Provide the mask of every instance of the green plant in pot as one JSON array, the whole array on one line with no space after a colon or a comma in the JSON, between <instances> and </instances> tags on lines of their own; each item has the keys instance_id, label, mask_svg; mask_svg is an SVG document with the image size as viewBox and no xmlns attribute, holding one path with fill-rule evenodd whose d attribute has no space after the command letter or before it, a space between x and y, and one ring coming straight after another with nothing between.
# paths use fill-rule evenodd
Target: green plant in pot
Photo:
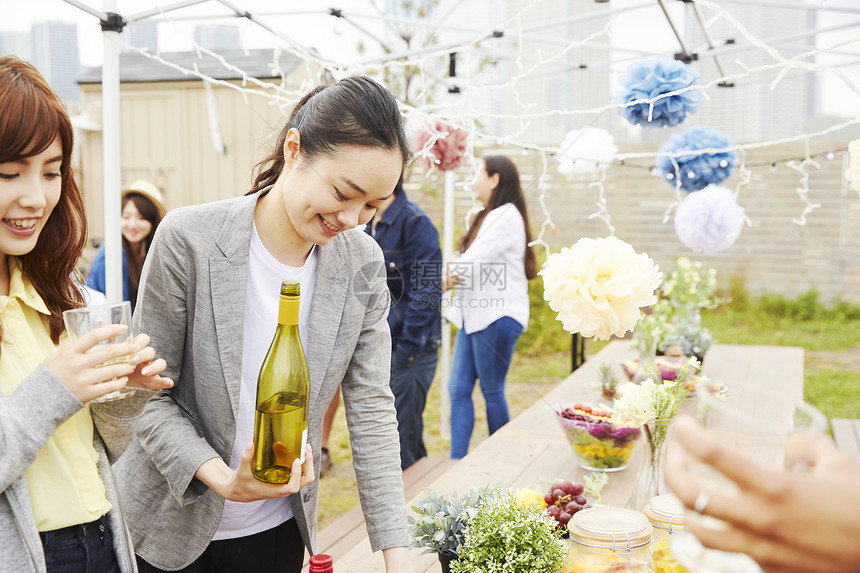
<instances>
[{"instance_id":1,"label":"green plant in pot","mask_svg":"<svg viewBox=\"0 0 860 573\"><path fill-rule=\"evenodd\" d=\"M506 490L499 498L482 503L467 524L464 543L459 547L458 560L451 562L451 571L466 573L485 573L491 571L495 573L556 573L562 570L567 552L567 546L556 529L555 520L534 504L519 502Z\"/></svg>"},{"instance_id":2,"label":"green plant in pot","mask_svg":"<svg viewBox=\"0 0 860 573\"><path fill-rule=\"evenodd\" d=\"M437 553L443 569L447 573L450 562L458 558L458 551L464 540L467 523L476 515L480 506L488 500L498 499L501 487L484 486L473 488L461 495L455 492L447 498L428 488L424 489L424 497L412 508L416 515L408 515L409 531L412 547L426 547L424 553Z\"/></svg>"}]
</instances>

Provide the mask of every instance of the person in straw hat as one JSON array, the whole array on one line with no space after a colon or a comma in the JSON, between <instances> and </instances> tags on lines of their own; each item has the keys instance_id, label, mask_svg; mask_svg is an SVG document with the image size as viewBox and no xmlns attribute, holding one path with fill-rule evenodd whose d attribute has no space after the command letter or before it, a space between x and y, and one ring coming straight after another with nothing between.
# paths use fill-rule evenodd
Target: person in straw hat
<instances>
[{"instance_id":1,"label":"person in straw hat","mask_svg":"<svg viewBox=\"0 0 860 573\"><path fill-rule=\"evenodd\" d=\"M121 228L123 249L122 269L123 273L123 299L131 302L133 309L136 303L138 287L144 262L156 230L166 211L160 190L150 182L139 179L122 190ZM106 293L105 276L105 249L102 243L94 259L87 277L87 286L102 293Z\"/></svg>"}]
</instances>

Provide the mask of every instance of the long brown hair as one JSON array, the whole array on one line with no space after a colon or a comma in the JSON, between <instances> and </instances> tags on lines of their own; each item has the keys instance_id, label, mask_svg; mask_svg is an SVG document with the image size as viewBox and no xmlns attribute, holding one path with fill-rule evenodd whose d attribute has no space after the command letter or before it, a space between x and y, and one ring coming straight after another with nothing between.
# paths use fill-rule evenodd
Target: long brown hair
<instances>
[{"instance_id":1,"label":"long brown hair","mask_svg":"<svg viewBox=\"0 0 860 573\"><path fill-rule=\"evenodd\" d=\"M71 166L73 131L69 117L59 98L33 66L15 57L0 57L0 164L41 154L58 137L62 147L63 158L60 166L61 182L61 194L32 251L19 257L24 279L33 286L49 310L48 328L52 340L56 345L63 330L62 311L84 306L83 296L73 280L76 270L76 264L85 244L87 229L83 200L74 178Z\"/></svg>"},{"instance_id":2,"label":"long brown hair","mask_svg":"<svg viewBox=\"0 0 860 573\"><path fill-rule=\"evenodd\" d=\"M475 215L468 230L461 239L458 249L460 253L465 252L474 240L487 214L494 209L508 203L513 204L519 212L524 222L526 239L526 245L524 255L524 268L527 279L534 279L537 275L535 253L530 245L532 239L526 206L517 167L510 159L504 156L489 156L483 159L485 169L488 176L499 175L499 183L493 191L489 201L485 208Z\"/></svg>"},{"instance_id":3,"label":"long brown hair","mask_svg":"<svg viewBox=\"0 0 860 573\"><path fill-rule=\"evenodd\" d=\"M137 294L143 265L157 228L161 220L161 216L155 204L143 194L131 192L124 195L121 206L123 210L129 201L133 203L143 219L147 220L151 225L151 229L147 236L142 240L143 245L142 256L137 255L141 252L134 248L128 240L123 236L122 243L128 267L131 284L131 291L128 296L133 307L136 303Z\"/></svg>"},{"instance_id":4,"label":"long brown hair","mask_svg":"<svg viewBox=\"0 0 860 573\"><path fill-rule=\"evenodd\" d=\"M310 161L321 155L335 152L339 147L349 145L401 151L404 166L410 157L411 152L396 99L387 89L371 79L363 76L352 76L339 81L331 86L319 86L308 93L297 103L280 133L274 148L268 157L256 166L257 173L252 189L246 194L252 194L275 183L285 166L284 145L289 130L294 127L300 132L301 152L304 159Z\"/></svg>"}]
</instances>

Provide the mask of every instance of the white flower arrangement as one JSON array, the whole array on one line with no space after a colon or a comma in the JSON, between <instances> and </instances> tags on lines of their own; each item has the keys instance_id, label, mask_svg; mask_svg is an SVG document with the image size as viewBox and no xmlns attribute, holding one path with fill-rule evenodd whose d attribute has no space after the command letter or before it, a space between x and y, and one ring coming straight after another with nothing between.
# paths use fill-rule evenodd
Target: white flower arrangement
<instances>
[{"instance_id":1,"label":"white flower arrangement","mask_svg":"<svg viewBox=\"0 0 860 573\"><path fill-rule=\"evenodd\" d=\"M678 373L677 378L673 381L663 381L655 382L655 378L649 378L638 384L630 381L619 388L620 397L614 399L612 422L619 424L636 425L640 426L654 422L661 419L671 419L676 415L681 404L686 398L690 391L687 385L688 378L700 370L701 364L695 357L691 357ZM659 379L659 374L655 376Z\"/></svg>"},{"instance_id":2,"label":"white flower arrangement","mask_svg":"<svg viewBox=\"0 0 860 573\"><path fill-rule=\"evenodd\" d=\"M703 269L701 262L692 262L688 257L683 256L676 258L676 268L663 282L660 288L661 293L676 309L688 305L699 308L714 309L725 301L715 296L717 287L716 268Z\"/></svg>"},{"instance_id":3,"label":"white flower arrangement","mask_svg":"<svg viewBox=\"0 0 860 573\"><path fill-rule=\"evenodd\" d=\"M613 335L620 337L634 328L642 316L641 308L657 303L656 291L664 277L652 259L643 253L636 253L631 245L615 237L597 238L582 238L570 248L564 247L560 252L551 254L540 274L544 281L544 298L568 332L579 333L583 336L607 340Z\"/></svg>"},{"instance_id":4,"label":"white flower arrangement","mask_svg":"<svg viewBox=\"0 0 860 573\"><path fill-rule=\"evenodd\" d=\"M849 156L849 165L846 173L846 177L850 184L851 188L855 191L860 192L860 139L857 139L850 142L848 146Z\"/></svg>"}]
</instances>

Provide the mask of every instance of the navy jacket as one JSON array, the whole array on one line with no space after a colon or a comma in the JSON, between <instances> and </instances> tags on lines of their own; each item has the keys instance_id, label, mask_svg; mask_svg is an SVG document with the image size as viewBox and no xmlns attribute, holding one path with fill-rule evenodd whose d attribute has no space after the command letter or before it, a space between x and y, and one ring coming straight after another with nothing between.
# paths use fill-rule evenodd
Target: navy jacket
<instances>
[{"instance_id":1,"label":"navy jacket","mask_svg":"<svg viewBox=\"0 0 860 573\"><path fill-rule=\"evenodd\" d=\"M376 221L375 230L373 220L366 226L365 231L373 236L383 251L387 276L387 283L393 301L388 317L392 341L392 357L408 360L424 349L438 347L441 336L441 251L437 229L420 207L408 201L405 191L401 192Z\"/></svg>"}]
</instances>

